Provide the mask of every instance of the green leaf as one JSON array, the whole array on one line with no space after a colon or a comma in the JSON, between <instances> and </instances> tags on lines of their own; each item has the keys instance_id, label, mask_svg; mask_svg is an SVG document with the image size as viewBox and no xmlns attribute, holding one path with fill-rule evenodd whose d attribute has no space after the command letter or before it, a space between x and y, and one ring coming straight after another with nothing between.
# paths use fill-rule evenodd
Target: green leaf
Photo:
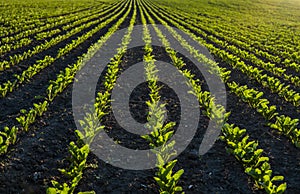
<instances>
[{"instance_id":1,"label":"green leaf","mask_svg":"<svg viewBox=\"0 0 300 194\"><path fill-rule=\"evenodd\" d=\"M96 194L96 192L94 191L87 191L83 192L78 192L78 194Z\"/></svg>"},{"instance_id":2,"label":"green leaf","mask_svg":"<svg viewBox=\"0 0 300 194\"><path fill-rule=\"evenodd\" d=\"M181 177L184 172L183 168L182 170L181 168L180 170L176 172L173 176L173 178L176 180L174 181L178 181L180 177Z\"/></svg>"},{"instance_id":3,"label":"green leaf","mask_svg":"<svg viewBox=\"0 0 300 194\"><path fill-rule=\"evenodd\" d=\"M158 177L154 177L155 180L158 184L160 188L164 188L165 187L165 183Z\"/></svg>"},{"instance_id":4,"label":"green leaf","mask_svg":"<svg viewBox=\"0 0 300 194\"><path fill-rule=\"evenodd\" d=\"M57 194L57 190L55 188L49 187L51 188L47 188L46 194Z\"/></svg>"},{"instance_id":5,"label":"green leaf","mask_svg":"<svg viewBox=\"0 0 300 194\"><path fill-rule=\"evenodd\" d=\"M163 174L164 177L170 177L172 173L172 169L173 169L177 161L178 160L173 160L169 162L168 162L166 166L166 174Z\"/></svg>"},{"instance_id":6,"label":"green leaf","mask_svg":"<svg viewBox=\"0 0 300 194\"><path fill-rule=\"evenodd\" d=\"M3 140L2 136L0 136L0 145L2 145L4 141Z\"/></svg>"},{"instance_id":7,"label":"green leaf","mask_svg":"<svg viewBox=\"0 0 300 194\"><path fill-rule=\"evenodd\" d=\"M275 176L271 179L272 183L274 181L283 181L284 179L284 177L282 176Z\"/></svg>"},{"instance_id":8,"label":"green leaf","mask_svg":"<svg viewBox=\"0 0 300 194\"><path fill-rule=\"evenodd\" d=\"M276 190L277 193L280 194L284 193L287 187L287 185L288 184L284 183L280 185Z\"/></svg>"},{"instance_id":9,"label":"green leaf","mask_svg":"<svg viewBox=\"0 0 300 194\"><path fill-rule=\"evenodd\" d=\"M174 190L175 192L179 192L183 190L181 186L176 186Z\"/></svg>"},{"instance_id":10,"label":"green leaf","mask_svg":"<svg viewBox=\"0 0 300 194\"><path fill-rule=\"evenodd\" d=\"M160 166L164 165L165 162L162 157L161 154L157 154L157 159L159 167Z\"/></svg>"}]
</instances>

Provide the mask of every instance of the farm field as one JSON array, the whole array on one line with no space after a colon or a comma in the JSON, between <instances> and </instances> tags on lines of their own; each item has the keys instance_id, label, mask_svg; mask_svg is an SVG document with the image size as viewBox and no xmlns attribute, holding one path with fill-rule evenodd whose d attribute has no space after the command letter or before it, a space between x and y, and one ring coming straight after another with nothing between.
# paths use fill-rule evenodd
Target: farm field
<instances>
[{"instance_id":1,"label":"farm field","mask_svg":"<svg viewBox=\"0 0 300 194\"><path fill-rule=\"evenodd\" d=\"M300 0L248 0L242 1L230 0L24 0L0 1L0 193L64 193L219 193L300 193ZM117 118L117 111L113 110L115 88L126 90L124 85L129 85L131 78L122 76L140 62L144 66L140 72L137 67L133 79L143 76L144 82L131 90L128 107L132 120L136 121L148 134L141 135L126 129ZM142 162L135 159L134 155L118 154L118 146L137 151L153 149ZM116 144L107 148L98 140L105 134ZM173 87L182 85L189 87L183 98ZM177 72L166 71L159 61L170 64ZM198 110L199 115L182 107L185 102L190 103L191 110ZM141 169L140 164L150 165L154 156L155 167ZM92 106L76 104L78 99L92 104ZM196 118L195 133L190 137L191 127ZM95 87L81 83L94 83L92 76L96 76ZM110 59L106 64L101 64L100 57ZM99 154L110 153L105 161ZM179 139L172 138L181 132L182 127L183 131ZM131 163L131 168L121 167ZM133 46L135 42L142 43L138 46ZM109 58L105 53L113 53ZM177 79L177 74L185 79ZM104 71L98 70L98 64ZM209 131L212 122L213 131ZM93 99L88 98L91 92ZM80 122L76 114L80 114ZM116 34L121 31L122 36ZM199 68L198 63L204 66Z\"/></svg>"}]
</instances>

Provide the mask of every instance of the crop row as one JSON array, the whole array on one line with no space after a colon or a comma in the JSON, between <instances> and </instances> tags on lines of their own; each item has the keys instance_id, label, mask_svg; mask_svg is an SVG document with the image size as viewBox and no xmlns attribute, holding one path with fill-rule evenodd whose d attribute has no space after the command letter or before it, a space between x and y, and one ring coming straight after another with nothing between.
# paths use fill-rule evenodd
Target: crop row
<instances>
[{"instance_id":1,"label":"crop row","mask_svg":"<svg viewBox=\"0 0 300 194\"><path fill-rule=\"evenodd\" d=\"M160 193L173 193L182 191L182 187L178 186L178 182L184 171L183 169L178 170L177 172L173 172L175 166L178 160L176 159L171 160L171 157L177 154L174 145L176 144L175 140L170 140L174 133L174 129L173 129L176 124L175 122L164 123L165 119L165 109L166 104L160 102L161 98L159 94L160 88L158 85L159 78L157 75L158 71L156 67L154 57L152 54L153 49L151 45L151 37L143 11L138 1L139 9L143 26L143 38L145 43L144 50L144 54L143 58L145 65L145 76L148 83L150 100L145 103L148 105L149 112L147 118L147 123L146 127L150 133L141 137L145 139L149 142L150 147L156 155L156 166L158 169L153 179L158 183Z\"/></svg>"},{"instance_id":2,"label":"crop row","mask_svg":"<svg viewBox=\"0 0 300 194\"><path fill-rule=\"evenodd\" d=\"M78 6L79 2L76 3L77 9L74 6L75 10L70 7L72 9L65 9L69 7L68 5L64 10L52 8L49 4L47 5L41 5L43 2L34 2L38 5L33 5L31 4L33 11L30 11L29 7L30 2L26 2L26 9L19 5L16 5L16 7L10 7L8 11L7 9L2 10L3 15L0 19L0 22L4 24L2 28L0 28L0 33L1 31L0 37L11 36L15 36L19 37L18 32L29 32L33 29L39 27L43 28L49 25L53 25L53 23L62 22L66 18L73 18L80 17L84 15L88 15L89 12L97 12L97 9L111 6L113 4L102 3L100 2L95 5L89 5L85 2L82 6ZM44 6L42 7L48 9L40 9L39 6ZM61 6L62 2L58 2ZM7 13L9 10L9 14Z\"/></svg>"}]
</instances>

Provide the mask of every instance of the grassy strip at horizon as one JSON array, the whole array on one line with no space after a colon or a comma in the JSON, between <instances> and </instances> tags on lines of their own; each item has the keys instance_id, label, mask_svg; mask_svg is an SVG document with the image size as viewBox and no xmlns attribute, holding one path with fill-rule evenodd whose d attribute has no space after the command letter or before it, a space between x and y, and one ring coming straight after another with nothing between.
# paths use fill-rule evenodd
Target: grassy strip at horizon
<instances>
[{"instance_id":1,"label":"grassy strip at horizon","mask_svg":"<svg viewBox=\"0 0 300 194\"><path fill-rule=\"evenodd\" d=\"M267 1L260 0L239 2L232 0L219 0L215 2L199 1L201 2L195 3L198 1L191 1L187 4L177 0L169 0L167 1L163 0L159 1L153 0L156 4L165 7L172 7L174 11L178 10L178 11L190 14L189 16L204 19L208 19L212 22L218 22L220 27L227 26L231 28L232 26L232 32L243 30L249 32L240 35L248 36L246 37L252 41L256 37L260 40L274 40L276 35L285 34L282 36L278 36L275 41L288 41L286 42L282 42L285 46L290 45L296 48L296 44L300 42L299 33L300 27L298 23L300 19L299 9L300 3L288 0L283 4L279 2L281 0L265 0ZM264 10L269 6L268 3L272 3L274 7L271 8L272 12ZM261 41L261 43L269 44L274 47L278 42L274 45L272 42L266 41ZM278 18L273 18L276 12ZM199 13L199 8L201 9L201 13ZM278 10L274 10L275 7ZM226 8L230 7L230 9Z\"/></svg>"}]
</instances>

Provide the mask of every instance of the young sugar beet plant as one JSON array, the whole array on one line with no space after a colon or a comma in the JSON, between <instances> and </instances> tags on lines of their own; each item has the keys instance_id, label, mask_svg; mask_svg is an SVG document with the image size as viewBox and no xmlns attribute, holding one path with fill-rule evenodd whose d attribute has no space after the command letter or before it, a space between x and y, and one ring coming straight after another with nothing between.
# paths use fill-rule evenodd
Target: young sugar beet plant
<instances>
[{"instance_id":1,"label":"young sugar beet plant","mask_svg":"<svg viewBox=\"0 0 300 194\"><path fill-rule=\"evenodd\" d=\"M295 145L296 147L300 148L300 129L297 129L297 127L299 123L299 119L291 119L290 117L283 115L279 115L281 116L277 116L276 119L275 123L270 124L270 127L275 129L284 134L289 138L290 138Z\"/></svg>"},{"instance_id":2,"label":"young sugar beet plant","mask_svg":"<svg viewBox=\"0 0 300 194\"><path fill-rule=\"evenodd\" d=\"M119 70L119 66L122 57L125 53L128 45L130 41L130 37L132 32L136 17L136 7L134 7L134 12L132 17L130 23L127 33L122 40L122 45L117 54L113 57L108 65L108 69L105 78L104 87L105 85L105 92L99 92L96 99L95 106L96 113L92 114L91 113L87 113L84 119L80 123L83 129L83 132L76 130L77 142L70 142L69 151L71 155L69 159L71 165L66 169L60 169L60 170L64 176L68 177L69 181L62 184L58 182L53 180L52 183L53 187L49 187L47 190L47 194L68 193L66 194L73 193L76 187L81 179L83 174L83 170L89 167L95 168L97 166L87 164L87 157L90 151L90 146L96 134L105 127L100 124L104 116L108 113L111 100L110 101L111 92L117 79L117 74ZM118 22L118 26L123 22L128 15L131 9L129 9L126 13ZM88 192L79 192L82 194L91 194L96 192L90 191ZM113 29L114 31L109 32L109 36L117 29Z\"/></svg>"},{"instance_id":3,"label":"young sugar beet plant","mask_svg":"<svg viewBox=\"0 0 300 194\"><path fill-rule=\"evenodd\" d=\"M96 114L87 113L84 120L79 121L83 129L83 132L76 130L75 133L77 137L77 142L70 142L69 148L69 152L71 156L67 159L70 161L70 166L65 169L58 169L62 174L70 180L70 181L61 184L57 181L51 180L53 187L49 187L47 190L47 194L67 194L74 193L76 187L82 178L83 172L88 167L95 168L98 166L91 164L87 164L87 158L90 151L89 147L92 142L94 136L102 130L103 130L104 126L101 126L99 122L97 122L98 118ZM79 194L95 194L95 191L88 191L86 192L79 192Z\"/></svg>"},{"instance_id":4,"label":"young sugar beet plant","mask_svg":"<svg viewBox=\"0 0 300 194\"><path fill-rule=\"evenodd\" d=\"M10 128L6 126L3 131L0 131L0 155L1 155L7 152L8 147L10 144L14 144L16 140L16 136L17 132L18 129L14 126L11 128Z\"/></svg>"},{"instance_id":5,"label":"young sugar beet plant","mask_svg":"<svg viewBox=\"0 0 300 194\"><path fill-rule=\"evenodd\" d=\"M0 46L0 55L2 55L12 50L17 50L15 49L21 48L30 44L31 42L32 44L32 40L29 38L24 38L20 40L20 42L19 40L17 44L4 44Z\"/></svg>"},{"instance_id":6,"label":"young sugar beet plant","mask_svg":"<svg viewBox=\"0 0 300 194\"><path fill-rule=\"evenodd\" d=\"M249 141L249 135L246 135L246 129L241 129L238 127L231 124L226 123L222 130L223 135L220 137L222 141L226 142L227 146L226 150L231 154L235 155L236 159L240 161L243 165L245 169L245 172L253 178L256 184L259 189L265 189L266 192L272 194L284 193L286 189L286 183L283 183L278 186L273 183L276 181L283 181L285 177L281 176L272 176L272 172L271 167L269 161L269 157L262 156L263 150L257 148L259 144L255 141Z\"/></svg>"},{"instance_id":7,"label":"young sugar beet plant","mask_svg":"<svg viewBox=\"0 0 300 194\"><path fill-rule=\"evenodd\" d=\"M233 92L238 96L245 102L248 102L250 106L256 109L258 113L260 113L265 119L269 121L268 124L271 128L278 130L281 133L288 137L296 147L300 148L300 134L299 129L297 129L299 119L293 119L287 116L283 115L279 115L276 111L276 107L275 105L269 106L269 101L266 99L262 98L263 93L257 91L253 89L248 89L248 87L246 86L239 86L237 83L233 82L227 84L231 90L231 92ZM275 118L275 122L272 122L271 119L274 120Z\"/></svg>"},{"instance_id":8,"label":"young sugar beet plant","mask_svg":"<svg viewBox=\"0 0 300 194\"><path fill-rule=\"evenodd\" d=\"M76 73L86 62L89 59L98 51L109 38L119 27L129 13L128 10L124 15L115 25L111 27L105 35L99 39L99 41L89 47L87 53L82 55L73 66L68 67L58 75L56 80L51 80L46 92L47 96L44 101L37 104L35 103L31 109L27 111L25 110L21 110L22 115L16 118L20 125L21 126L6 127L2 130L0 135L3 140L0 143L0 150L2 150L1 155L6 153L9 146L15 143L15 141L19 128L23 129L24 131L28 131L31 124L33 124L38 116L41 116L47 109L49 105L55 98L59 94L73 81Z\"/></svg>"},{"instance_id":9,"label":"young sugar beet plant","mask_svg":"<svg viewBox=\"0 0 300 194\"><path fill-rule=\"evenodd\" d=\"M228 147L227 150L235 156L243 165L246 173L254 179L255 184L258 188L263 189L268 193L283 193L286 189L286 183L283 183L278 186L273 183L276 181L282 181L284 177L282 176L272 176L272 171L269 162L269 158L262 156L263 150L257 148L258 144L257 142L248 140L249 136L247 135L245 129L241 130L233 125L225 123L230 113L225 113L224 107L215 104L209 92L205 91L203 92L199 83L194 79L194 75L186 71L182 71L189 81L189 85L193 87L193 92L197 97L199 101L200 106L204 108L204 112L203 113L212 119L213 118L217 119L217 122L221 122L223 123L221 140L225 141ZM159 31L154 25L154 29L155 29L162 42L167 49L165 50L170 50L169 44L165 37ZM176 58L176 54L171 58L175 66L177 66L176 63L182 64L183 62L180 58ZM147 15L152 25L154 22L149 15ZM174 54L174 52L169 52L170 56ZM220 116L224 113L224 117Z\"/></svg>"},{"instance_id":10,"label":"young sugar beet plant","mask_svg":"<svg viewBox=\"0 0 300 194\"><path fill-rule=\"evenodd\" d=\"M154 61L152 53L151 41L151 37L146 22L144 15L141 9L140 10L143 26L143 38L145 43L144 52L144 58L146 77L148 82L148 86L150 90L150 100L145 103L148 105L149 111L147 118L148 123L147 123L146 127L150 133L141 137L148 141L151 148L156 155L157 159L156 167L157 165L158 171L154 178L157 183L159 187L159 192L162 194L173 194L182 191L182 187L177 185L178 182L181 176L184 172L183 168L174 173L173 169L177 162L177 159L169 161L172 156L176 155L176 151L174 150L175 140L168 142L172 136L175 131L171 129L175 126L176 122L170 122L164 125L165 105L166 104L160 103L160 99L159 92L160 88L157 84L158 78L156 74L157 70Z\"/></svg>"}]
</instances>

